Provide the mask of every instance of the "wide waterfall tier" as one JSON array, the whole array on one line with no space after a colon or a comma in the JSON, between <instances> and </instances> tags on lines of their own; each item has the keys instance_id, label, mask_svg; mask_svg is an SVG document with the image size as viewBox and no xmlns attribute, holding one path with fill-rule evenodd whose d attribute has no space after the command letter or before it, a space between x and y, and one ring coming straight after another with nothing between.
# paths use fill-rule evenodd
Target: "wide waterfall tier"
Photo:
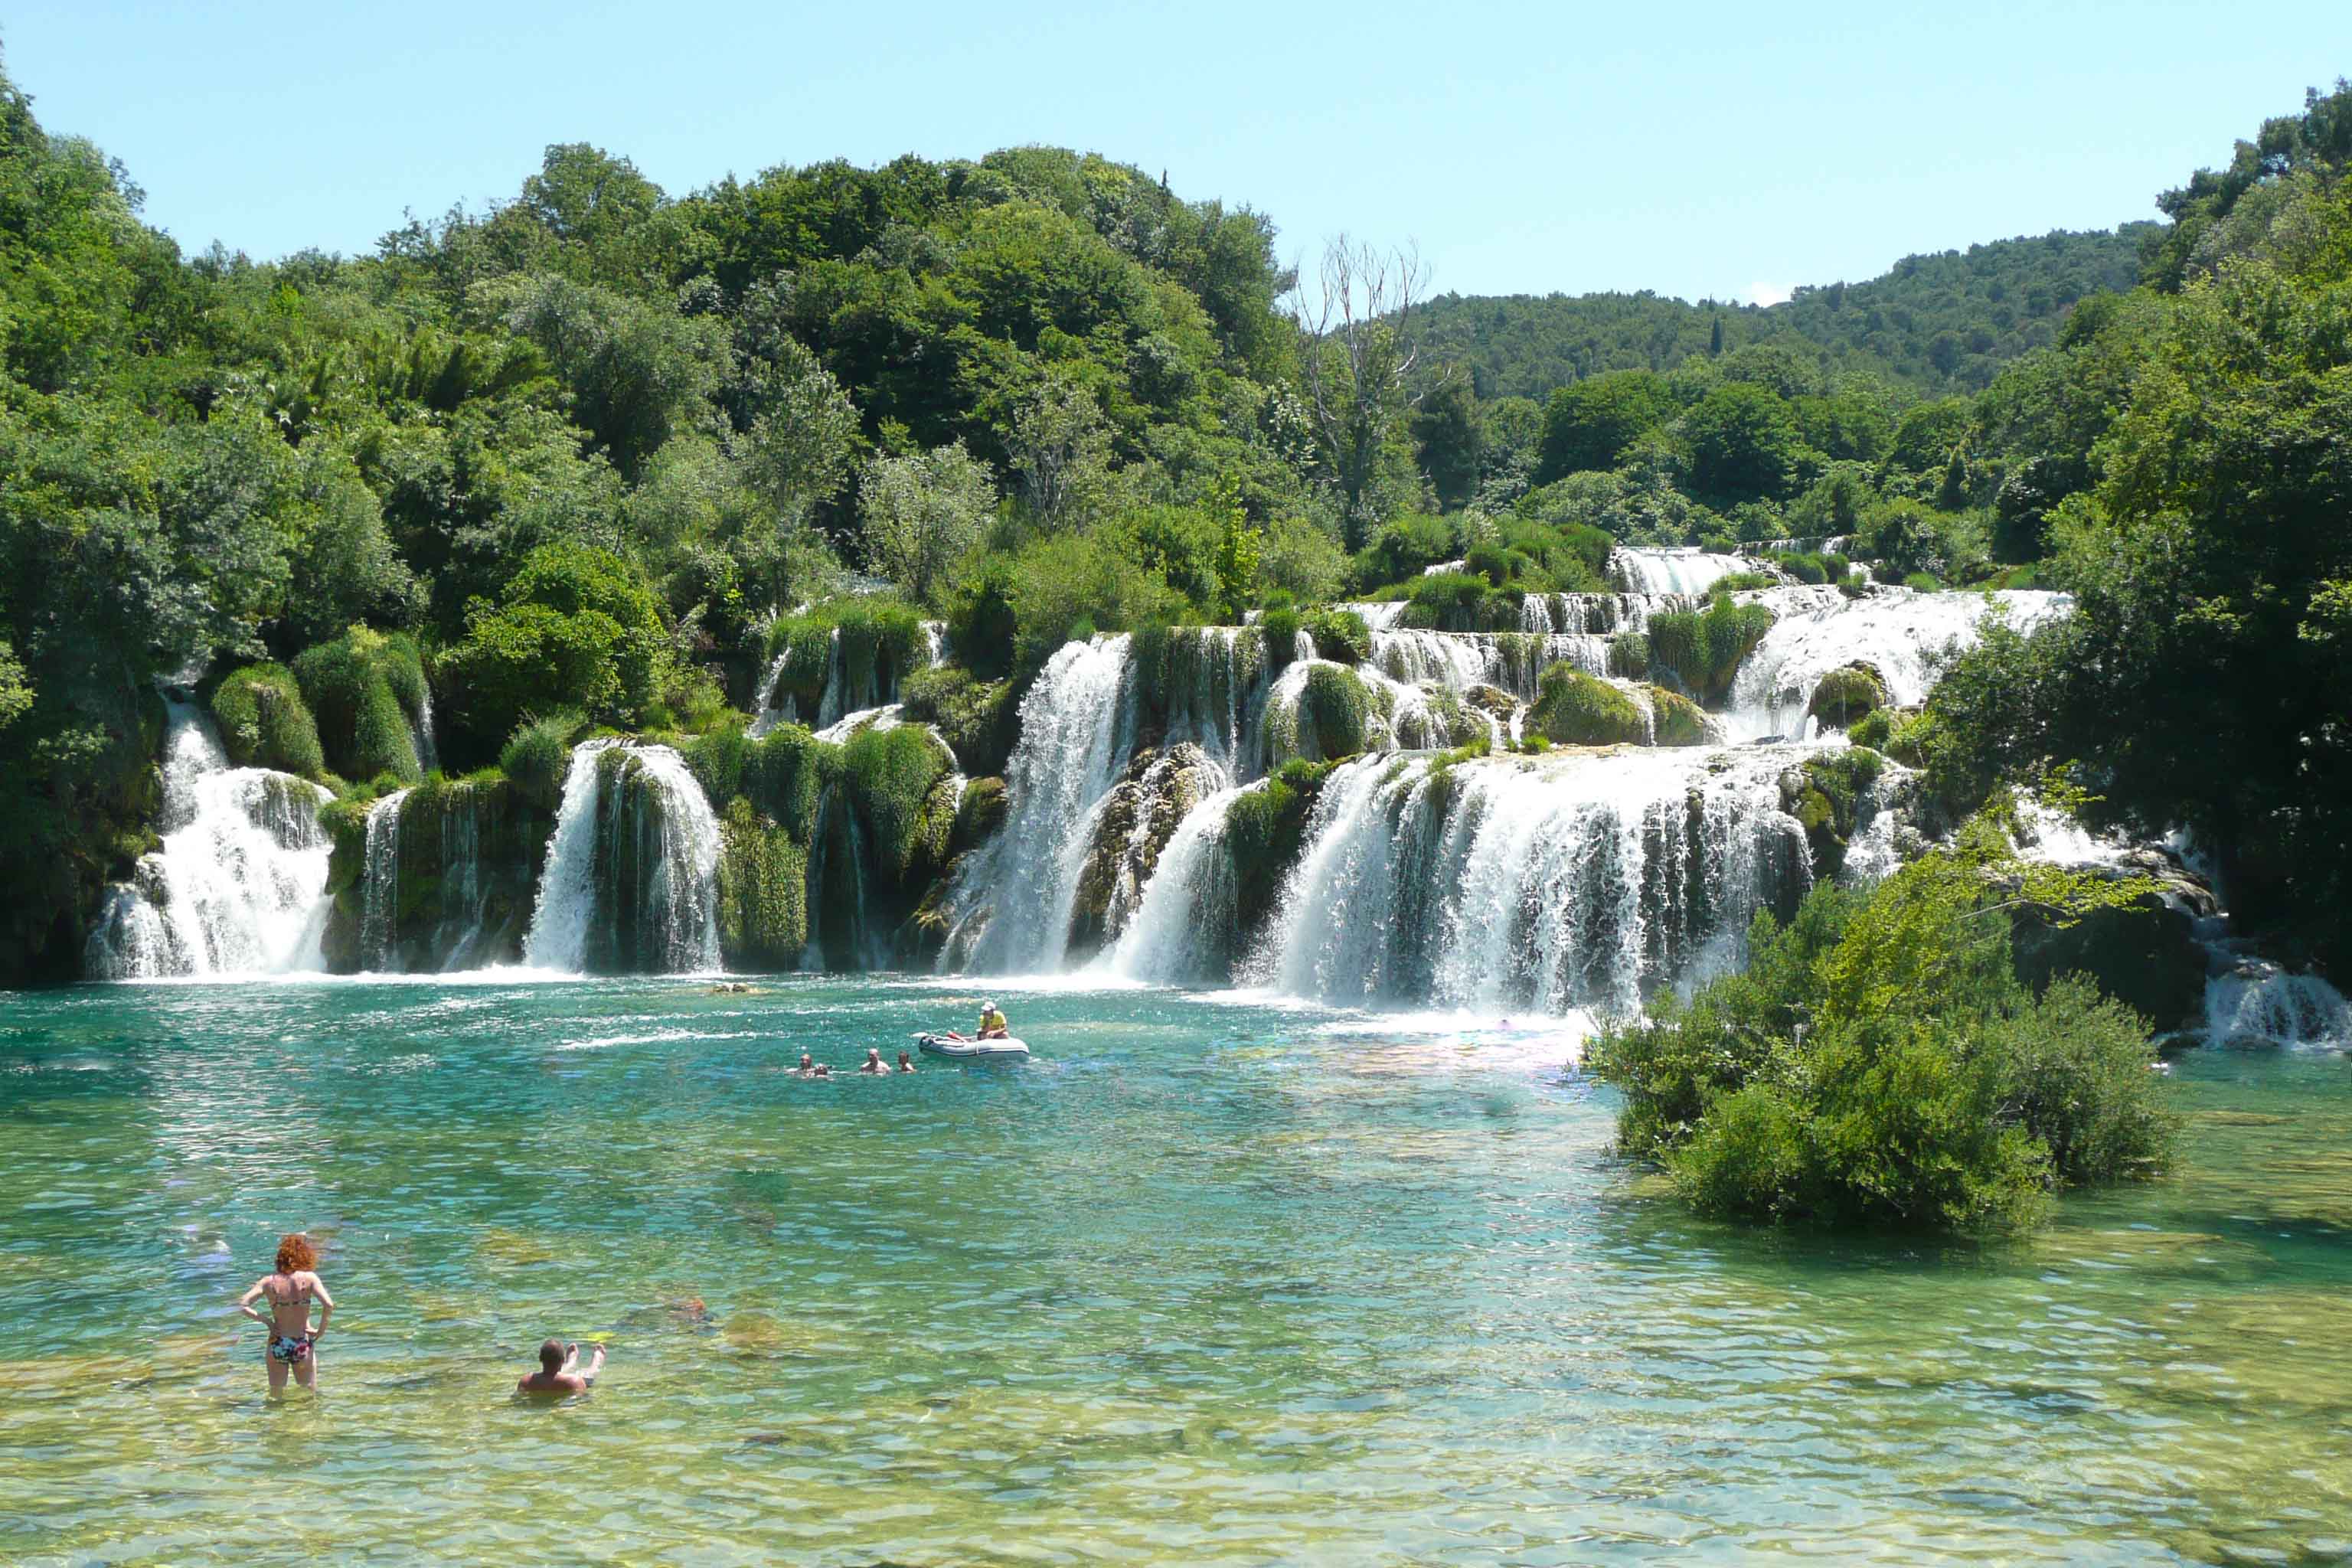
<instances>
[{"instance_id":1,"label":"wide waterfall tier","mask_svg":"<svg viewBox=\"0 0 2352 1568\"><path fill-rule=\"evenodd\" d=\"M209 719L192 703L169 700L161 847L141 858L132 880L110 887L85 950L85 970L94 979L122 979L280 973L323 967L320 941L328 908L326 894L331 843L318 818L328 792L304 780L271 770L231 768Z\"/></svg>"},{"instance_id":2,"label":"wide waterfall tier","mask_svg":"<svg viewBox=\"0 0 2352 1568\"><path fill-rule=\"evenodd\" d=\"M1999 614L2025 632L2070 610L2070 595L2042 591L2010 591L1990 594L1881 588L1851 599L1833 587L1766 590L1739 596L1774 610L1775 624L1738 669L1732 689L1727 728L1730 740L1805 734L1808 704L1823 676L1844 666L1865 665L1876 672L1892 704L1906 706L1923 702L1945 657L1974 643L1987 614Z\"/></svg>"},{"instance_id":3,"label":"wide waterfall tier","mask_svg":"<svg viewBox=\"0 0 2352 1568\"><path fill-rule=\"evenodd\" d=\"M1612 580L1627 593L1640 595L1704 595L1723 578L1738 574L1760 573L1777 576L1772 568L1759 560L1738 555L1710 552L1696 549L1621 547L1611 553L1609 565Z\"/></svg>"},{"instance_id":4,"label":"wide waterfall tier","mask_svg":"<svg viewBox=\"0 0 2352 1568\"><path fill-rule=\"evenodd\" d=\"M720 963L716 891L720 840L718 820L682 758L668 747L601 739L583 743L572 752L523 956L531 966L572 973L690 972L717 969Z\"/></svg>"},{"instance_id":5,"label":"wide waterfall tier","mask_svg":"<svg viewBox=\"0 0 2352 1568\"><path fill-rule=\"evenodd\" d=\"M1814 880L1804 828L1783 807L1787 754L1666 752L1483 759L1447 764L1428 756L1364 759L1340 766L1324 784L1270 916L1237 953L1234 928L1248 919L1238 900L1254 869L1232 841L1229 816L1254 790L1231 791L1204 804L1171 841L1139 912L1106 964L1134 978L1199 984L1234 979L1328 1002L1516 1010L1629 1010L1659 986L1736 962L1746 928L1759 908L1787 914Z\"/></svg>"}]
</instances>

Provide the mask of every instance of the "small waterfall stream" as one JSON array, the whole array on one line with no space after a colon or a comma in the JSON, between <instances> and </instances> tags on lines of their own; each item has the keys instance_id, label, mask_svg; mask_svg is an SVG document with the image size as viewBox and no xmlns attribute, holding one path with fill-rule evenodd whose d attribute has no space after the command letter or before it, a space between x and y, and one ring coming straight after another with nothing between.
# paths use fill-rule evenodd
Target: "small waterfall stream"
<instances>
[{"instance_id":1,"label":"small waterfall stream","mask_svg":"<svg viewBox=\"0 0 2352 1568\"><path fill-rule=\"evenodd\" d=\"M262 973L320 968L330 842L317 817L328 792L305 780L267 769L230 767L211 720L192 702L167 699L162 846L140 859L133 880L110 886L85 949L85 972L97 980Z\"/></svg>"},{"instance_id":2,"label":"small waterfall stream","mask_svg":"<svg viewBox=\"0 0 2352 1568\"><path fill-rule=\"evenodd\" d=\"M364 824L363 905L359 943L362 968L389 973L400 968L395 938L403 804L413 792L403 789L378 800L370 809Z\"/></svg>"},{"instance_id":3,"label":"small waterfall stream","mask_svg":"<svg viewBox=\"0 0 2352 1568\"><path fill-rule=\"evenodd\" d=\"M720 964L716 898L719 836L717 819L681 757L670 748L603 738L583 742L572 753L523 953L526 964L562 972L689 972L716 969Z\"/></svg>"}]
</instances>

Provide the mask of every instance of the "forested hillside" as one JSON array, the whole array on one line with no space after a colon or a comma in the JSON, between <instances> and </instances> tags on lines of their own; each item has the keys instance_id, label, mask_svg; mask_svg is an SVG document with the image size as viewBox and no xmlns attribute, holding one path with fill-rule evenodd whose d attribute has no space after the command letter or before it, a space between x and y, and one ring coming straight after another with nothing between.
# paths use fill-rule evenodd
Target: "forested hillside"
<instances>
[{"instance_id":1,"label":"forested hillside","mask_svg":"<svg viewBox=\"0 0 2352 1568\"><path fill-rule=\"evenodd\" d=\"M727 752L772 667L788 689L840 626L903 665L923 618L944 621L955 657L907 691L975 781L1001 773L1027 682L1074 636L1244 617L1344 643L1361 627L1318 612L1340 596L1411 597L1408 626L1516 626L1527 595L1604 588L1611 546L1843 538L1848 554L1779 551L1789 575L1953 585L2041 580L2074 590L2083 614L2030 642L1994 639L1901 743L1954 803L2072 760L2116 816L2152 829L2189 822L2244 876L2252 910L2341 940L2351 754L2336 701L2352 638L2346 516L2348 91L2312 101L2166 201L2148 286L2112 295L2137 237L2060 237L1981 247L1767 311L1712 311L1638 297L1599 308L1588 361L1547 399L1473 395L1475 300L1406 305L1410 270L1362 247L1328 250L1312 320L1287 311L1273 222L1091 154L1028 147L963 161L791 166L674 196L614 153L555 145L507 204L394 229L371 257L189 257L140 222L136 187L94 147L43 130L26 95L0 82L0 984L72 977L101 890L157 842L162 684L206 705L233 759L303 775L335 795L334 822L403 784L472 773L545 805L569 742L601 727ZM922 788L878 736L861 756L809 752L825 770L856 767L879 837L908 837ZM1496 362L1533 388L1564 325ZM811 830L777 803L759 831Z\"/></svg>"},{"instance_id":2,"label":"forested hillside","mask_svg":"<svg viewBox=\"0 0 2352 1568\"><path fill-rule=\"evenodd\" d=\"M2086 295L2128 289L2138 279L2142 248L2159 226L2136 223L2113 231L2058 232L1971 246L1969 249L1906 257L1885 275L1866 281L1802 287L1785 303L1764 308L1709 300L1694 303L1648 293L1531 296L1437 296L1427 304L1425 339L1434 361L1466 366L1480 397L1543 397L1559 386L1614 369L1670 370L1693 355L1717 354L1757 342L1780 342L1817 352L1823 366L1846 373L1878 374L1927 393L1981 390L2010 359L2053 342L2067 310Z\"/></svg>"}]
</instances>

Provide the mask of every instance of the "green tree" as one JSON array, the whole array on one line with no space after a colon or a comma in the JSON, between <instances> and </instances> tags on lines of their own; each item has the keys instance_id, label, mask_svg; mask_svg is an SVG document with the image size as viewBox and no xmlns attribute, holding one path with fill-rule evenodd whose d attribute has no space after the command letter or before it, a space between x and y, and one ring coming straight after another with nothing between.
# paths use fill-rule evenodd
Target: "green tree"
<instances>
[{"instance_id":1,"label":"green tree","mask_svg":"<svg viewBox=\"0 0 2352 1568\"><path fill-rule=\"evenodd\" d=\"M1701 494L1727 500L1777 498L1785 494L1795 474L1802 441L1787 401L1769 389L1758 384L1733 382L1709 392L1685 417L1684 426L1690 450L1692 480Z\"/></svg>"},{"instance_id":2,"label":"green tree","mask_svg":"<svg viewBox=\"0 0 2352 1568\"><path fill-rule=\"evenodd\" d=\"M1542 485L1572 473L1615 468L1634 439L1662 425L1672 413L1672 402L1664 378L1647 370L1614 371L1560 388L1547 403L1536 482Z\"/></svg>"},{"instance_id":3,"label":"green tree","mask_svg":"<svg viewBox=\"0 0 2352 1568\"><path fill-rule=\"evenodd\" d=\"M867 464L859 484L862 528L868 558L877 569L898 583L918 604L933 604L951 568L972 549L996 505L996 491L986 467L968 455L959 443L900 458L879 458Z\"/></svg>"}]
</instances>

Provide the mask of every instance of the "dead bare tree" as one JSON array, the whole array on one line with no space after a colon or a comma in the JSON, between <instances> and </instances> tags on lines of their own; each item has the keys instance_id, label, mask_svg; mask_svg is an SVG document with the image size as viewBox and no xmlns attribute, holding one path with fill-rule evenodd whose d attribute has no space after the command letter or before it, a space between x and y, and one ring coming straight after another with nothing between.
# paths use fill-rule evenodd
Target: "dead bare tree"
<instances>
[{"instance_id":1,"label":"dead bare tree","mask_svg":"<svg viewBox=\"0 0 2352 1568\"><path fill-rule=\"evenodd\" d=\"M1301 331L1300 386L1307 415L1340 494L1347 545L1360 548L1371 522L1368 504L1383 447L1417 398L1410 379L1418 353L1410 334L1411 314L1429 278L1414 247L1383 249L1341 234L1327 242L1318 273L1318 291L1310 300L1302 283L1293 285L1289 311Z\"/></svg>"}]
</instances>

